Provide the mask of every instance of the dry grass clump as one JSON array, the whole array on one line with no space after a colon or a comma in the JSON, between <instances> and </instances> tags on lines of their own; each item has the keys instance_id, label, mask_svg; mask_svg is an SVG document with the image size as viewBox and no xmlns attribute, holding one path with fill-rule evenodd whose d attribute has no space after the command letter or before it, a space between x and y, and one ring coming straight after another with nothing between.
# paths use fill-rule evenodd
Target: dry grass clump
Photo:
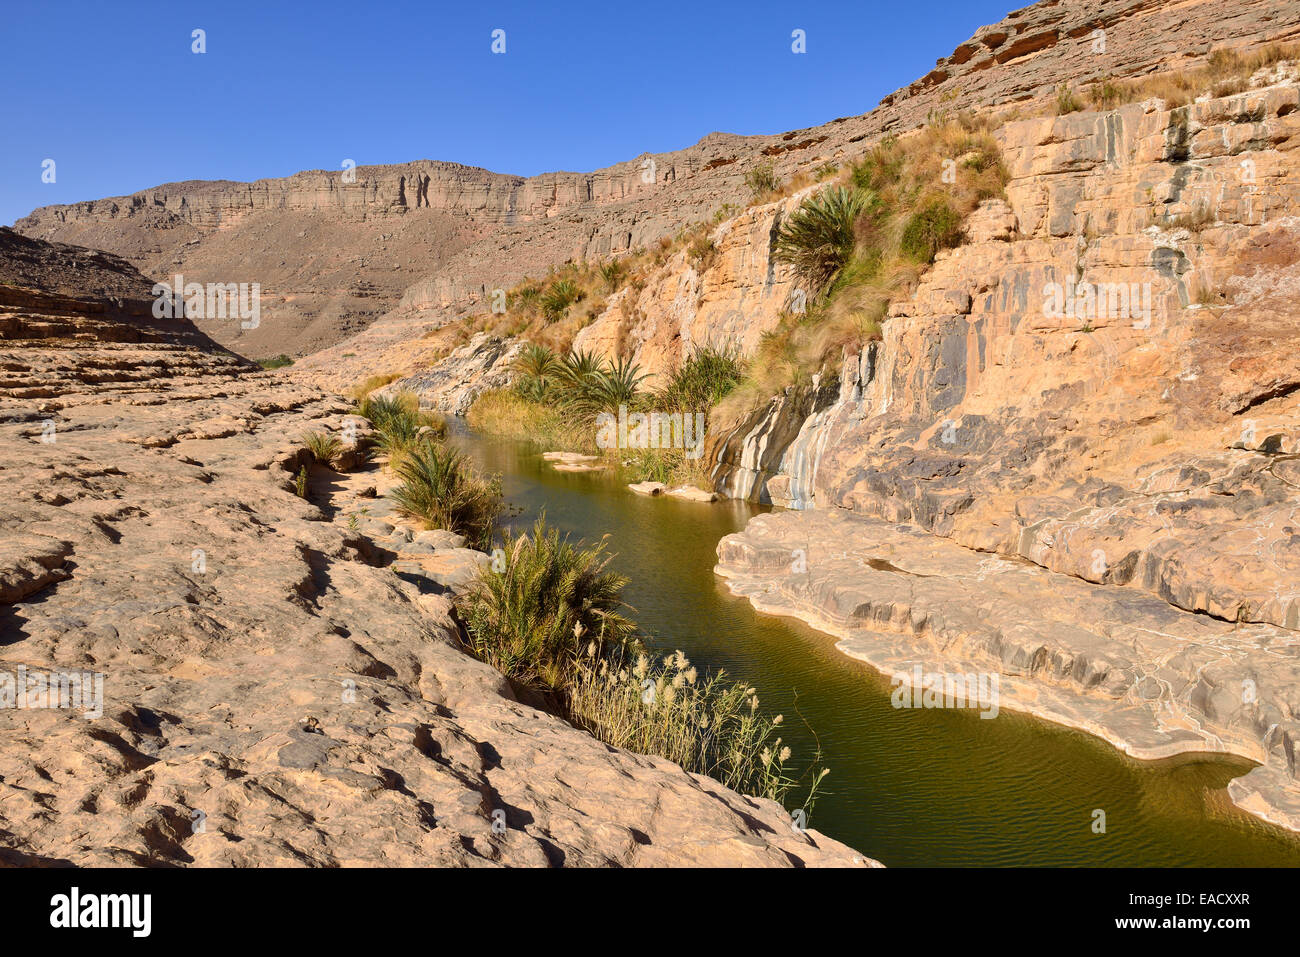
<instances>
[{"instance_id":1,"label":"dry grass clump","mask_svg":"<svg viewBox=\"0 0 1300 957\"><path fill-rule=\"evenodd\" d=\"M647 655L623 652L601 655L594 643L588 646L566 691L569 720L610 744L636 752L666 757L691 772L711 776L733 790L782 802L798 783L788 769L793 753L780 736L783 715L770 716L760 711L756 690L747 684L730 680L723 672L701 675L680 650L656 660ZM809 768L809 791L802 805L809 808L828 769Z\"/></svg>"},{"instance_id":2,"label":"dry grass clump","mask_svg":"<svg viewBox=\"0 0 1300 957\"><path fill-rule=\"evenodd\" d=\"M467 424L476 431L537 443L555 449L570 451L589 451L595 438L588 434L578 434L568 423L559 409L529 398L510 388L502 388L481 393L466 413Z\"/></svg>"},{"instance_id":3,"label":"dry grass clump","mask_svg":"<svg viewBox=\"0 0 1300 957\"><path fill-rule=\"evenodd\" d=\"M401 378L401 373L389 373L372 375L361 381L348 390L348 396L357 402L361 402L372 392Z\"/></svg>"},{"instance_id":4,"label":"dry grass clump","mask_svg":"<svg viewBox=\"0 0 1300 957\"><path fill-rule=\"evenodd\" d=\"M1235 95L1250 89L1250 78L1258 71L1282 62L1300 60L1300 44L1281 45L1275 44L1253 53L1224 49L1214 51L1204 65L1193 69L1163 72L1147 77L1125 81L1117 81L1107 78L1094 85L1088 93L1093 104L1097 109L1113 109L1126 104L1156 98L1164 100L1168 109L1184 106L1207 94L1217 98Z\"/></svg>"}]
</instances>

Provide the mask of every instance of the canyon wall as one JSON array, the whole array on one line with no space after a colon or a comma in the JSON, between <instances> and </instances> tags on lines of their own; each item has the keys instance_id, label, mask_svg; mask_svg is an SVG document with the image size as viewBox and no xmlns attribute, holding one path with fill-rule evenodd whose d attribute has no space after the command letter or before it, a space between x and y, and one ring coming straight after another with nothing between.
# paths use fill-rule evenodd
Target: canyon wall
<instances>
[{"instance_id":1,"label":"canyon wall","mask_svg":"<svg viewBox=\"0 0 1300 957\"><path fill-rule=\"evenodd\" d=\"M684 150L650 153L592 173L552 173L525 178L432 161L355 168L355 182L344 182L345 170L315 171L252 183L192 182L169 184L126 196L38 209L14 226L25 235L100 248L126 257L151 278L261 284L264 320L256 330L214 320L205 331L218 341L249 357L320 352L308 365L323 384L337 389L376 370L369 363L385 363L384 371L415 372L424 358L417 342L423 333L481 306L486 294L572 258L595 259L643 246L748 198L744 175L766 163L782 178L860 154L873 136L916 128L934 111L1005 108L1049 94L1058 83L1137 75L1201 60L1216 46L1251 46L1300 36L1300 12L1262 0L1245 0L1226 9L1210 0L1104 0L1098 3L1063 0L1030 6L980 30L918 81L888 96L872 112L786 133L745 137L715 132ZM385 325L372 339L363 332Z\"/></svg>"},{"instance_id":2,"label":"canyon wall","mask_svg":"<svg viewBox=\"0 0 1300 957\"><path fill-rule=\"evenodd\" d=\"M846 357L835 400L801 422L759 417L740 445L755 449L768 434L788 444L758 463L773 502L816 507L816 513L765 519L721 544L719 571L760 607L805 618L842 637L842 649L887 670L918 659L1000 671L1011 685L1008 704L1098 733L1134 754L1151 757L1187 750L1232 750L1262 763L1230 789L1236 803L1288 827L1300 827L1300 728L1293 720L1300 655L1300 305L1300 179L1296 159L1300 121L1296 64L1283 64L1255 76L1252 90L1171 110L1154 100L1114 110L1009 122L996 133L1011 176L1006 201L990 200L971 218L969 243L940 255L913 296L894 304L881 341ZM754 463L722 461L733 473Z\"/></svg>"}]
</instances>

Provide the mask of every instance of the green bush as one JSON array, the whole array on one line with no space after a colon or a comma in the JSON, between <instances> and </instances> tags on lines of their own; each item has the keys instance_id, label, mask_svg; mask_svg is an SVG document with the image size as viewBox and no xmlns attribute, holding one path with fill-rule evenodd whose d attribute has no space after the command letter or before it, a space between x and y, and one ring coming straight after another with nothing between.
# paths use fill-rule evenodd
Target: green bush
<instances>
[{"instance_id":1,"label":"green bush","mask_svg":"<svg viewBox=\"0 0 1300 957\"><path fill-rule=\"evenodd\" d=\"M446 529L466 536L473 544L482 547L490 542L496 519L504 509L499 480L485 481L472 474L462 456L456 451L443 448L432 442L427 442L403 456L395 470L402 483L391 496L399 512L422 521L429 528Z\"/></svg>"},{"instance_id":2,"label":"green bush","mask_svg":"<svg viewBox=\"0 0 1300 957\"><path fill-rule=\"evenodd\" d=\"M656 402L666 410L688 412L707 411L729 393L743 377L744 367L735 351L726 352L711 346L697 348L669 378L667 384L656 394Z\"/></svg>"},{"instance_id":3,"label":"green bush","mask_svg":"<svg viewBox=\"0 0 1300 957\"><path fill-rule=\"evenodd\" d=\"M1055 108L1057 115L1063 115L1082 110L1084 106L1067 83L1063 83L1058 86L1056 93Z\"/></svg>"},{"instance_id":4,"label":"green bush","mask_svg":"<svg viewBox=\"0 0 1300 957\"><path fill-rule=\"evenodd\" d=\"M572 678L581 650L592 642L602 652L634 642L634 626L623 614L621 591L628 580L610 571L605 539L593 546L577 545L546 524L544 517L535 522L531 535L522 535L505 545L492 564L484 566L470 591L462 598L460 607L473 653L512 679L523 684L559 690Z\"/></svg>"},{"instance_id":5,"label":"green bush","mask_svg":"<svg viewBox=\"0 0 1300 957\"><path fill-rule=\"evenodd\" d=\"M750 188L753 199L757 199L767 194L779 191L782 184L775 174L771 164L761 164L745 174L745 184Z\"/></svg>"},{"instance_id":6,"label":"green bush","mask_svg":"<svg viewBox=\"0 0 1300 957\"><path fill-rule=\"evenodd\" d=\"M959 246L964 237L962 216L944 197L934 197L926 203L909 218L902 233L900 248L903 253L918 262L932 263L938 250Z\"/></svg>"}]
</instances>

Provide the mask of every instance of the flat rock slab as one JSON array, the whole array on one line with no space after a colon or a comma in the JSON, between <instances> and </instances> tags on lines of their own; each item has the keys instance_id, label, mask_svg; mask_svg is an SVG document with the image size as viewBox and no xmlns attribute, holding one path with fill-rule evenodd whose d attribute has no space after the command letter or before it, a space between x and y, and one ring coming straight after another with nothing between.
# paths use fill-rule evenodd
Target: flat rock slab
<instances>
[{"instance_id":1,"label":"flat rock slab","mask_svg":"<svg viewBox=\"0 0 1300 957\"><path fill-rule=\"evenodd\" d=\"M1300 733L1294 718L1294 690L1300 683L1300 634L1268 624L1240 625L1182 611L1136 588L1095 584L1047 570L1022 559L979 553L915 528L831 512L812 511L763 514L719 543L717 573L761 612L796 617L839 638L838 649L890 675L910 675L918 665L927 673L997 674L1001 707L1026 712L1098 735L1135 758L1154 759L1192 751L1230 752L1261 762L1269 772L1243 778L1233 797L1250 795L1252 812L1284 826L1300 830L1300 789L1286 757Z\"/></svg>"},{"instance_id":2,"label":"flat rock slab","mask_svg":"<svg viewBox=\"0 0 1300 957\"><path fill-rule=\"evenodd\" d=\"M243 375L234 359L182 347L84 340L37 347L0 339L0 365L16 371L0 387L0 448L18 450L0 467L0 673L82 670L103 675L102 714L88 718L84 708L0 708L0 866L666 866L860 866L875 862L816 832L796 833L786 810L773 802L743 796L667 761L612 748L561 720L518 702L502 674L463 653L447 592L463 585L488 558L449 533L418 531L363 492L393 485L377 465L349 476L317 471L305 500L294 494L294 475L308 459L297 437L339 421L339 399L259 373ZM120 442L123 431L184 441ZM57 442L41 442L43 418L57 421ZM190 828L197 811L206 815L202 834Z\"/></svg>"},{"instance_id":3,"label":"flat rock slab","mask_svg":"<svg viewBox=\"0 0 1300 957\"><path fill-rule=\"evenodd\" d=\"M666 495L685 500L706 503L711 503L718 501L718 495L714 492L708 491L692 486L681 486L667 490Z\"/></svg>"}]
</instances>

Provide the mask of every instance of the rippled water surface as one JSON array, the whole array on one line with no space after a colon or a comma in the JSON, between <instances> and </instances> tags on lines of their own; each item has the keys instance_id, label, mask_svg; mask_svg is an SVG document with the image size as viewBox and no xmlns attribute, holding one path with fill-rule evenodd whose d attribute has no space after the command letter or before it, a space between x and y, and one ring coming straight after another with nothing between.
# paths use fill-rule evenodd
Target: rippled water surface
<instances>
[{"instance_id":1,"label":"rippled water surface","mask_svg":"<svg viewBox=\"0 0 1300 957\"><path fill-rule=\"evenodd\" d=\"M510 521L521 530L543 508L551 524L590 541L608 533L617 569L632 580L624 594L635 609L633 616L663 650L682 649L699 666L722 669L757 686L763 709L785 714L784 736L799 758L810 758L819 746L830 773L808 824L890 865L977 865L1300 866L1300 842L1231 808L1223 788L1253 765L1245 760L1192 758L1150 764L1129 759L1097 738L1003 710L995 720L980 720L975 711L894 709L887 678L835 651L833 639L790 619L758 615L745 600L732 597L713 570L717 540L741 527L757 509L741 503L703 504L634 495L608 474L556 472L541 460L540 450L455 429L452 437L486 471L502 473L507 500L524 511ZM1091 832L1094 808L1106 811L1106 834Z\"/></svg>"}]
</instances>

